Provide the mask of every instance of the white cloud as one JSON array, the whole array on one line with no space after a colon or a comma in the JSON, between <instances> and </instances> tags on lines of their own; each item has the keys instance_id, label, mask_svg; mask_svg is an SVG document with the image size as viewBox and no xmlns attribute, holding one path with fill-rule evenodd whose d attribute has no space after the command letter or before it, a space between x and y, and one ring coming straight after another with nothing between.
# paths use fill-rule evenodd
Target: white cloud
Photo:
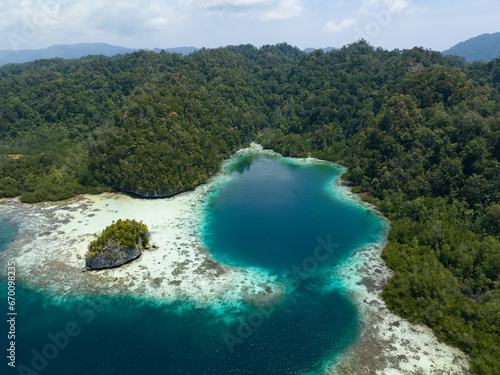
<instances>
[{"instance_id":1,"label":"white cloud","mask_svg":"<svg viewBox=\"0 0 500 375\"><path fill-rule=\"evenodd\" d=\"M148 23L150 25L154 28L161 27L163 27L169 24L169 19L164 17L158 17L149 20Z\"/></svg>"},{"instance_id":2,"label":"white cloud","mask_svg":"<svg viewBox=\"0 0 500 375\"><path fill-rule=\"evenodd\" d=\"M397 14L402 12L406 9L411 5L411 0L394 0L392 1L388 1L390 2L389 6L389 10L393 13Z\"/></svg>"},{"instance_id":3,"label":"white cloud","mask_svg":"<svg viewBox=\"0 0 500 375\"><path fill-rule=\"evenodd\" d=\"M0 32L4 37L2 41L2 48L12 49L16 50L21 48L44 33L51 29L57 24L60 5L58 0L41 0L37 1L31 0L15 1L11 0L0 3Z\"/></svg>"},{"instance_id":4,"label":"white cloud","mask_svg":"<svg viewBox=\"0 0 500 375\"><path fill-rule=\"evenodd\" d=\"M133 0L101 0L97 2L93 0L25 0L19 1L9 0L0 2L0 32L4 35L18 35L25 45L32 43L46 34L56 35L60 33L66 36L70 35L76 38L100 34L105 38L110 35L134 36L156 31L163 31L180 25L189 14L185 9L185 1L179 0L144 0L140 2ZM4 13L3 8L7 8Z\"/></svg>"},{"instance_id":5,"label":"white cloud","mask_svg":"<svg viewBox=\"0 0 500 375\"><path fill-rule=\"evenodd\" d=\"M361 9L360 9L362 13L366 14L370 13L371 10L375 8L384 8L388 10L394 14L398 14L403 12L408 9L411 5L411 0L363 0L362 3Z\"/></svg>"},{"instance_id":6,"label":"white cloud","mask_svg":"<svg viewBox=\"0 0 500 375\"><path fill-rule=\"evenodd\" d=\"M225 15L242 16L264 20L281 19L296 17L300 15L303 8L299 0L216 0L206 1L198 0L194 2L210 14L216 14L222 17Z\"/></svg>"},{"instance_id":7,"label":"white cloud","mask_svg":"<svg viewBox=\"0 0 500 375\"><path fill-rule=\"evenodd\" d=\"M97 2L90 0L66 1L60 6L60 15L58 19L58 28L69 30L81 35L98 33L104 36L113 35L131 37L139 36L158 31L163 31L177 27L183 22L185 16L179 4L180 0L167 1L157 0L146 0L139 2L132 0L101 0Z\"/></svg>"},{"instance_id":8,"label":"white cloud","mask_svg":"<svg viewBox=\"0 0 500 375\"><path fill-rule=\"evenodd\" d=\"M354 17L349 19L344 19L341 23L337 25L335 22L331 21L327 23L323 29L323 31L330 32L337 32L348 28L357 23L357 21Z\"/></svg>"}]
</instances>

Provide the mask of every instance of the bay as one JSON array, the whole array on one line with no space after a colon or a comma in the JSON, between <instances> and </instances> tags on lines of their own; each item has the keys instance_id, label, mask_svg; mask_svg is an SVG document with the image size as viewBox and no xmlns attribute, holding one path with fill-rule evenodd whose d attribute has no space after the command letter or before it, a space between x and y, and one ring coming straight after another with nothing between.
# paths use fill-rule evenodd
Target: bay
<instances>
[{"instance_id":1,"label":"bay","mask_svg":"<svg viewBox=\"0 0 500 375\"><path fill-rule=\"evenodd\" d=\"M304 374L317 372L355 340L359 321L356 310L341 288L324 288L333 281L328 270L348 258L355 249L378 239L382 225L378 217L362 207L340 199L335 194L334 180L342 171L330 164L300 163L277 157L249 155L238 158L229 169L231 179L222 185L208 198L205 214L206 221L202 234L205 243L217 260L242 267L259 267L281 279L287 287L285 297L273 305L259 307L247 302L228 319L221 319L214 311L194 307L183 301L171 304L146 302L138 298L87 296L57 299L44 292L19 285L16 291L16 307L19 314L16 335L16 364L41 373L54 374L245 374ZM5 244L13 239L18 228L3 224L0 228L0 238ZM2 292L6 296L6 284L2 279Z\"/></svg>"}]
</instances>

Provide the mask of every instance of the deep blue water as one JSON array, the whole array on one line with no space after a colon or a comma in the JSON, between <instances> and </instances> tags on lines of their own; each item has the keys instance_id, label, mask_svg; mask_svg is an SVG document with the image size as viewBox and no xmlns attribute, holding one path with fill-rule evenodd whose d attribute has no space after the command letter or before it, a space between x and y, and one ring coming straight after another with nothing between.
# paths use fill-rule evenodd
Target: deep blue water
<instances>
[{"instance_id":1,"label":"deep blue water","mask_svg":"<svg viewBox=\"0 0 500 375\"><path fill-rule=\"evenodd\" d=\"M362 209L334 201L325 186L339 171L328 165L300 166L290 164L279 158L242 158L233 168L234 179L212 195L207 206L207 223L204 229L204 239L217 258L237 265L262 267L282 276L285 281L292 279L292 267L306 265L308 272L302 273L300 285L295 283L284 300L273 308L260 309L248 306L240 312L236 323L229 325L216 318L211 311L192 307L181 302L167 306L144 302L138 299L90 297L58 303L43 293L17 285L16 365L18 370L23 365L41 374L107 375L148 374L294 374L314 372L355 339L358 321L354 306L338 291L321 292L321 268L347 256L353 249L377 236L381 224L376 217ZM322 260L311 261L318 246L317 238L328 240L335 245L331 255L322 250L316 253ZM11 240L17 228L1 223L0 237L5 242ZM6 366L7 359L3 356L2 373L19 373ZM8 348L6 335L2 333L2 347ZM6 296L6 281L2 279L2 296ZM53 343L53 337L58 337L59 349ZM43 361L37 353L50 358Z\"/></svg>"},{"instance_id":2,"label":"deep blue water","mask_svg":"<svg viewBox=\"0 0 500 375\"><path fill-rule=\"evenodd\" d=\"M291 160L276 157L262 156L250 156L239 160L232 168L233 174L238 174L237 178L213 194L208 204L209 210L205 238L209 247L218 259L237 265L254 266L270 269L277 272L291 270L294 265L301 265L305 259L314 255L314 250L320 243L318 239L330 243L336 250L325 261L321 261L318 267L336 263L350 254L352 250L371 241L375 241L379 233L381 223L378 217L362 208L353 206L332 198L331 190L326 187L341 171L330 164L299 164ZM318 257L323 258L324 253L320 251Z\"/></svg>"}]
</instances>

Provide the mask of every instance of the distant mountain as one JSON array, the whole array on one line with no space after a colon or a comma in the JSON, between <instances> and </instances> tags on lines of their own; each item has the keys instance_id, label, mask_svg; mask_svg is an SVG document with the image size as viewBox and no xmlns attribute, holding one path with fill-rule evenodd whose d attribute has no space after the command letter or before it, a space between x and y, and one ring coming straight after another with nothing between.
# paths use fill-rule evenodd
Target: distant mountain
<instances>
[{"instance_id":1,"label":"distant mountain","mask_svg":"<svg viewBox=\"0 0 500 375\"><path fill-rule=\"evenodd\" d=\"M442 52L445 55L455 55L464 56L467 62L472 62L480 60L487 62L495 58L500 57L500 32L490 34L483 34L459 43L449 49Z\"/></svg>"},{"instance_id":2,"label":"distant mountain","mask_svg":"<svg viewBox=\"0 0 500 375\"><path fill-rule=\"evenodd\" d=\"M325 53L328 52L332 51L337 49L334 47L326 47L324 48L319 48L319 49L322 49ZM313 52L313 51L317 50L318 48L308 48L307 48L303 50L304 52L309 53Z\"/></svg>"},{"instance_id":3,"label":"distant mountain","mask_svg":"<svg viewBox=\"0 0 500 375\"><path fill-rule=\"evenodd\" d=\"M197 48L193 47L177 47L175 48L167 48L162 50L164 50L170 53L179 53L184 55L188 55L198 50ZM157 53L161 52L162 49L159 48L156 48L152 50Z\"/></svg>"},{"instance_id":4,"label":"distant mountain","mask_svg":"<svg viewBox=\"0 0 500 375\"><path fill-rule=\"evenodd\" d=\"M65 44L55 45L45 49L29 50L0 50L0 66L12 63L22 63L39 59L46 59L58 57L66 59L78 58L90 55L98 55L113 56L119 54L131 53L140 50L116 46L105 43L82 43L78 44ZM176 48L166 48L165 51L173 53L181 53L186 55L197 50L195 47L180 47ZM152 51L159 52L162 49L156 48Z\"/></svg>"}]
</instances>

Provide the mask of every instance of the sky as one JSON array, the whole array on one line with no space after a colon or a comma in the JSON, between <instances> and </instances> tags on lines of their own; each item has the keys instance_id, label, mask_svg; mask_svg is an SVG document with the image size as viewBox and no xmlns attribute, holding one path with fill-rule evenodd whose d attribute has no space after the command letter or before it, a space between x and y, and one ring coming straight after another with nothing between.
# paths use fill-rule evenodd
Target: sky
<instances>
[{"instance_id":1,"label":"sky","mask_svg":"<svg viewBox=\"0 0 500 375\"><path fill-rule=\"evenodd\" d=\"M500 32L500 0L446 0L442 1L418 0L166 0L0 0L0 50L8 49L13 50L46 48L55 44L93 43L100 42L131 48L166 48L188 46L213 48L226 45L251 44L258 46L285 42L303 49L309 47L319 48L330 46L338 48L362 38L374 46L389 49L404 49L419 46L438 51L444 50L459 42L481 34Z\"/></svg>"}]
</instances>

